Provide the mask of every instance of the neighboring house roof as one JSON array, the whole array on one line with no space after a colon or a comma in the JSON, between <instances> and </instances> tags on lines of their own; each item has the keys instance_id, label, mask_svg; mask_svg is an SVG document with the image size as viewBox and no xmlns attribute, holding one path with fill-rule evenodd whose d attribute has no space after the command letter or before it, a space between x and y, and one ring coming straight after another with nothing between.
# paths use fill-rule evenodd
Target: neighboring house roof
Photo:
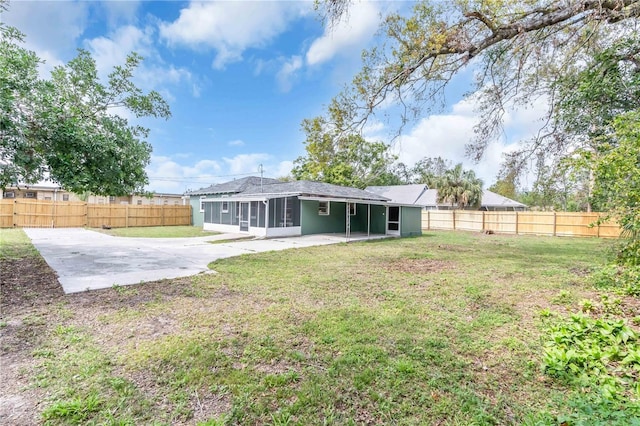
<instances>
[{"instance_id":1,"label":"neighboring house roof","mask_svg":"<svg viewBox=\"0 0 640 426\"><path fill-rule=\"evenodd\" d=\"M494 208L498 207L507 208L526 208L527 206L518 202L507 198L486 189L483 192L480 208ZM424 207L451 206L447 203L437 203L437 189L429 189L423 193L416 203Z\"/></svg>"},{"instance_id":2,"label":"neighboring house roof","mask_svg":"<svg viewBox=\"0 0 640 426\"><path fill-rule=\"evenodd\" d=\"M276 183L280 183L282 182L276 179L256 177L255 175L218 184L215 184L208 187L193 191L188 192L187 195L201 195L224 194L231 194L244 192L249 186L256 185L260 185L262 179L262 185Z\"/></svg>"},{"instance_id":3,"label":"neighboring house roof","mask_svg":"<svg viewBox=\"0 0 640 426\"><path fill-rule=\"evenodd\" d=\"M488 190L483 190L482 206L485 207L510 207L508 208L517 207L526 208L526 205L493 192Z\"/></svg>"},{"instance_id":4,"label":"neighboring house roof","mask_svg":"<svg viewBox=\"0 0 640 426\"><path fill-rule=\"evenodd\" d=\"M409 203L426 207L449 207L448 203L437 203L437 189L426 189L426 185L398 185L396 186L390 186L368 187L367 190L386 196L392 200L392 202L396 202L403 197L409 198L418 192L418 187L423 187L424 189L417 198ZM481 203L481 207L490 208L502 207L503 208L525 208L528 206L500 195L488 190L483 190L483 194Z\"/></svg>"},{"instance_id":5,"label":"neighboring house roof","mask_svg":"<svg viewBox=\"0 0 640 426\"><path fill-rule=\"evenodd\" d=\"M410 185L377 186L368 186L365 190L385 197L389 199L394 203L409 205L413 204L417 204L417 201L422 194L427 190L427 185L423 184L412 184Z\"/></svg>"}]
</instances>

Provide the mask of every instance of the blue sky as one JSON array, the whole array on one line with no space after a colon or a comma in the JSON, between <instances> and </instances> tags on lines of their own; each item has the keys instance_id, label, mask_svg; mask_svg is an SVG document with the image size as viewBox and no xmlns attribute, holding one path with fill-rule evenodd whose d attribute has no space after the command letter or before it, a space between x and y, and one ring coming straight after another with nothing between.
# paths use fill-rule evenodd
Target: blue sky
<instances>
[{"instance_id":1,"label":"blue sky","mask_svg":"<svg viewBox=\"0 0 640 426\"><path fill-rule=\"evenodd\" d=\"M91 52L103 77L115 66L123 62L128 52L136 51L146 59L136 75L136 83L144 90L158 90L170 104L173 116L170 120L146 120L142 123L151 129L149 141L153 147L152 161L148 169L150 180L149 191L180 193L251 173L257 175L259 164L263 165L265 176L278 177L288 174L296 157L304 154L304 135L300 130L301 121L321 114L330 101L360 68L360 51L376 42L376 32L382 15L390 10L408 10L409 3L387 2L356 2L345 20L331 30L324 28L311 1L271 1L177 2L170 1L52 2L13 1L2 17L3 22L15 26L26 34L26 45L46 61L40 70L45 79L53 67L72 59L79 46ZM459 98L468 87L470 71L456 80L445 108L438 114L424 116L405 128L403 136L392 145L400 160L411 165L424 156L441 156L476 170L487 186L494 182L502 153L516 146L513 136L533 133L540 111L540 104L531 109L507 114L506 133L490 145L486 159L477 165L464 158L464 146L473 135L472 128L476 120L473 103ZM381 122L371 121L366 129L367 138L387 141L392 132Z\"/></svg>"}]
</instances>

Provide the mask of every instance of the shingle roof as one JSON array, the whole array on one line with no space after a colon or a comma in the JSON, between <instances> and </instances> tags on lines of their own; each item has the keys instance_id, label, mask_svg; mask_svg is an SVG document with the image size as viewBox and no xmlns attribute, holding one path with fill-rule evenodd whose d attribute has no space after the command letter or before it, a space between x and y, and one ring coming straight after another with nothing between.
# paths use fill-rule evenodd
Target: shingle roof
<instances>
[{"instance_id":1,"label":"shingle roof","mask_svg":"<svg viewBox=\"0 0 640 426\"><path fill-rule=\"evenodd\" d=\"M248 187L243 191L241 195L274 194L295 194L305 196L313 196L352 199L380 201L388 201L388 198L371 192L355 188L342 186L319 182L300 180L301 181L279 182L271 184L263 184L261 189L259 184Z\"/></svg>"},{"instance_id":2,"label":"shingle roof","mask_svg":"<svg viewBox=\"0 0 640 426\"><path fill-rule=\"evenodd\" d=\"M426 207L448 206L448 204L437 203L437 189L427 189L424 184L417 185L378 186L365 188L367 190L391 199L392 202L404 204L413 204ZM525 208L528 206L500 195L488 190L483 190L483 194L481 203L481 207L488 207Z\"/></svg>"},{"instance_id":3,"label":"shingle roof","mask_svg":"<svg viewBox=\"0 0 640 426\"><path fill-rule=\"evenodd\" d=\"M246 190L247 187L254 185L260 185L261 178L263 184L274 183L280 183L280 180L268 178L262 178L254 176L247 177L218 184L215 184L205 188L188 192L187 195L198 195L221 194L227 194L240 193Z\"/></svg>"},{"instance_id":4,"label":"shingle roof","mask_svg":"<svg viewBox=\"0 0 640 426\"><path fill-rule=\"evenodd\" d=\"M483 192L481 203L481 207L492 207L521 208L525 208L528 206L485 189ZM437 203L437 189L427 189L417 201L416 204L427 207L444 206L448 206L448 204Z\"/></svg>"},{"instance_id":5,"label":"shingle roof","mask_svg":"<svg viewBox=\"0 0 640 426\"><path fill-rule=\"evenodd\" d=\"M378 186L368 186L365 190L385 197L389 199L394 203L410 205L411 204L415 204L419 197L427 190L427 186L424 184L413 184L409 185Z\"/></svg>"},{"instance_id":6,"label":"shingle roof","mask_svg":"<svg viewBox=\"0 0 640 426\"><path fill-rule=\"evenodd\" d=\"M266 194L293 194L305 196L310 196L364 200L381 201L388 201L388 198L371 192L355 188L341 186L320 182L307 181L303 180L299 181L283 182L276 179L263 178L261 183L261 178L253 176L219 184L187 193L193 196L215 194L228 194L231 196L248 196Z\"/></svg>"}]
</instances>

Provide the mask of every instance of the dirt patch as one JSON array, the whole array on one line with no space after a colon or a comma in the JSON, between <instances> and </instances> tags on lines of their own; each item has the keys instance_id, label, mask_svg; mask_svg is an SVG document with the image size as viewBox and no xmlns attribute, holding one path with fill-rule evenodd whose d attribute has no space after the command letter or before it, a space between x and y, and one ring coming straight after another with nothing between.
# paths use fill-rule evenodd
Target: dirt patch
<instances>
[{"instance_id":1,"label":"dirt patch","mask_svg":"<svg viewBox=\"0 0 640 426\"><path fill-rule=\"evenodd\" d=\"M453 269L455 265L454 262L434 259L398 259L384 264L384 268L389 271L396 272L403 272L417 274L425 274L438 272Z\"/></svg>"},{"instance_id":2,"label":"dirt patch","mask_svg":"<svg viewBox=\"0 0 640 426\"><path fill-rule=\"evenodd\" d=\"M31 425L39 423L39 402L44 399L42 392L29 386L31 378L29 372L34 368L38 361L32 354L44 337L55 315L49 308L63 300L64 294L55 274L42 258L36 257L15 260L3 260L0 264L0 363L0 384L0 424L15 425Z\"/></svg>"}]
</instances>

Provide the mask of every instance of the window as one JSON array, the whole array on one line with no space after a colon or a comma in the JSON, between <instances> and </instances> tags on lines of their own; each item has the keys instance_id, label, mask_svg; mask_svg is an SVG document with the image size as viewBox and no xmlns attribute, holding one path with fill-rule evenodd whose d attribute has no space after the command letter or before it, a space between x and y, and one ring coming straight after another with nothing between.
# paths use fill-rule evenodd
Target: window
<instances>
[{"instance_id":1,"label":"window","mask_svg":"<svg viewBox=\"0 0 640 426\"><path fill-rule=\"evenodd\" d=\"M46 196L45 195L44 200L49 200L50 201L51 200L51 196Z\"/></svg>"},{"instance_id":2,"label":"window","mask_svg":"<svg viewBox=\"0 0 640 426\"><path fill-rule=\"evenodd\" d=\"M205 208L204 210L204 204L203 200L206 199L206 196L201 196L200 199L200 212L204 212Z\"/></svg>"},{"instance_id":3,"label":"window","mask_svg":"<svg viewBox=\"0 0 640 426\"><path fill-rule=\"evenodd\" d=\"M229 202L227 201L223 201L222 204L222 213L228 213L229 211Z\"/></svg>"},{"instance_id":4,"label":"window","mask_svg":"<svg viewBox=\"0 0 640 426\"><path fill-rule=\"evenodd\" d=\"M36 198L36 192L29 191L24 193L24 198Z\"/></svg>"},{"instance_id":5,"label":"window","mask_svg":"<svg viewBox=\"0 0 640 426\"><path fill-rule=\"evenodd\" d=\"M116 199L115 201L115 196L109 196L108 202L111 203L109 204L115 203Z\"/></svg>"},{"instance_id":6,"label":"window","mask_svg":"<svg viewBox=\"0 0 640 426\"><path fill-rule=\"evenodd\" d=\"M9 191L4 193L4 198L15 198L15 192L11 191Z\"/></svg>"},{"instance_id":7,"label":"window","mask_svg":"<svg viewBox=\"0 0 640 426\"><path fill-rule=\"evenodd\" d=\"M318 214L321 215L329 215L330 213L329 201L320 201L319 203L318 210Z\"/></svg>"},{"instance_id":8,"label":"window","mask_svg":"<svg viewBox=\"0 0 640 426\"><path fill-rule=\"evenodd\" d=\"M142 200L137 200L137 205L142 205Z\"/></svg>"},{"instance_id":9,"label":"window","mask_svg":"<svg viewBox=\"0 0 640 426\"><path fill-rule=\"evenodd\" d=\"M69 201L69 194L62 194L62 200L65 201Z\"/></svg>"},{"instance_id":10,"label":"window","mask_svg":"<svg viewBox=\"0 0 640 426\"><path fill-rule=\"evenodd\" d=\"M354 203L349 203L348 205L349 211L349 215L351 216L355 216L356 214L356 204Z\"/></svg>"}]
</instances>

